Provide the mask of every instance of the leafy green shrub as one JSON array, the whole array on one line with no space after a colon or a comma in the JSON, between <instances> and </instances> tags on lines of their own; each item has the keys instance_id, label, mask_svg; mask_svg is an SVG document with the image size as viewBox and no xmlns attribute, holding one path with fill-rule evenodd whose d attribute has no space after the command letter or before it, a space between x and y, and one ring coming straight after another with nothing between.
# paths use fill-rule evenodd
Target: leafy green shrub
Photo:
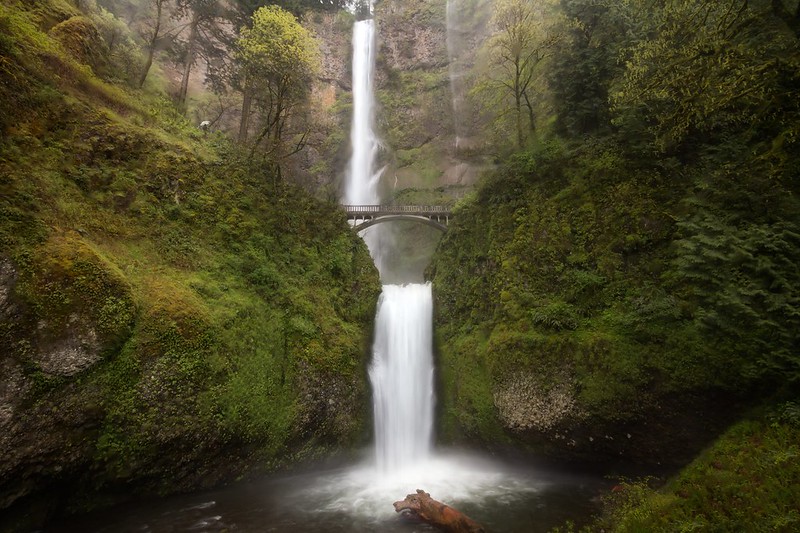
<instances>
[{"instance_id":1,"label":"leafy green shrub","mask_svg":"<svg viewBox=\"0 0 800 533\"><path fill-rule=\"evenodd\" d=\"M535 308L530 312L531 322L537 325L541 325L545 327L556 331L563 330L572 330L577 329L579 323L577 314L572 306L562 301L556 301L540 307Z\"/></svg>"}]
</instances>

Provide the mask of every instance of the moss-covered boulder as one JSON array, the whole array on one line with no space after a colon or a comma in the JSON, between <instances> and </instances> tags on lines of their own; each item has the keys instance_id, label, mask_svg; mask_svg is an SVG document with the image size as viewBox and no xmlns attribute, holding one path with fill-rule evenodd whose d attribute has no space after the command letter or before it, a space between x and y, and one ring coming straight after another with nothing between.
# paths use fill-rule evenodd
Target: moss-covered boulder
<instances>
[{"instance_id":1,"label":"moss-covered boulder","mask_svg":"<svg viewBox=\"0 0 800 533\"><path fill-rule=\"evenodd\" d=\"M75 16L55 25L49 32L50 36L59 42L70 55L78 62L93 68L96 72L104 67L106 62L104 58L104 43L96 26L87 16Z\"/></svg>"},{"instance_id":2,"label":"moss-covered boulder","mask_svg":"<svg viewBox=\"0 0 800 533\"><path fill-rule=\"evenodd\" d=\"M30 313L19 317L27 326L35 331L31 336L34 340L29 360L45 374L55 376L73 376L89 368L114 351L131 333L136 311L132 297L130 284L116 266L104 258L86 241L75 234L55 236L36 249L17 289L21 306Z\"/></svg>"}]
</instances>

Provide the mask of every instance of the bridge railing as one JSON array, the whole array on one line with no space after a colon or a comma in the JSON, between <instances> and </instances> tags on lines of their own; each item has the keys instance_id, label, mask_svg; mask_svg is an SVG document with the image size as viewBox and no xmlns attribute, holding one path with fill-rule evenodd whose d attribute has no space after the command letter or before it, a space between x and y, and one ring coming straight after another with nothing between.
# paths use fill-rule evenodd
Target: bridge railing
<instances>
[{"instance_id":1,"label":"bridge railing","mask_svg":"<svg viewBox=\"0 0 800 533\"><path fill-rule=\"evenodd\" d=\"M424 215L433 214L437 214L446 215L450 213L450 208L446 206L430 205L343 205L345 211L351 215L357 215L400 214L420 214Z\"/></svg>"}]
</instances>

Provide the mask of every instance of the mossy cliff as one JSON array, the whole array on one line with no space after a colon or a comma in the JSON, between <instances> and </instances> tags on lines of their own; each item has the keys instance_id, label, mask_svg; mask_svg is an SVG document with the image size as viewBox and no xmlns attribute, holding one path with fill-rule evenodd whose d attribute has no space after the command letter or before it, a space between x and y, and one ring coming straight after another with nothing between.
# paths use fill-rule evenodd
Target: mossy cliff
<instances>
[{"instance_id":1,"label":"mossy cliff","mask_svg":"<svg viewBox=\"0 0 800 533\"><path fill-rule=\"evenodd\" d=\"M376 94L378 102L378 131L387 145L382 164L387 164L382 183L388 196L409 188L419 191L431 191L431 199L437 197L433 189L439 188L451 196L460 196L465 188L474 184L481 169L488 166L482 154L477 113L469 107L466 81L477 50L484 38L487 14L491 11L485 2L453 1L451 8L455 11L448 18L446 1L387 1L376 4L374 15L378 26L378 53L376 69Z\"/></svg>"},{"instance_id":2,"label":"mossy cliff","mask_svg":"<svg viewBox=\"0 0 800 533\"><path fill-rule=\"evenodd\" d=\"M445 1L433 2L382 2L376 6L379 46L376 87L376 95L379 102L379 130L390 152L384 182L388 190L412 187L431 189L439 185L447 163L448 147L453 141L446 41L447 31L445 16Z\"/></svg>"},{"instance_id":3,"label":"mossy cliff","mask_svg":"<svg viewBox=\"0 0 800 533\"><path fill-rule=\"evenodd\" d=\"M280 180L271 166L263 167L238 155L225 139L193 130L158 94L134 93L104 80L94 60L103 56L79 10L64 1L47 5L7 2L0 7L0 312L0 503L4 524L32 523L53 511L78 511L137 495L163 494L209 486L289 461L359 444L368 439L365 355L379 284L367 250L335 205L317 201Z\"/></svg>"},{"instance_id":4,"label":"mossy cliff","mask_svg":"<svg viewBox=\"0 0 800 533\"><path fill-rule=\"evenodd\" d=\"M735 418L742 403L757 402L767 392L791 393L791 366L779 370L785 348L782 337L791 343L794 315L779 307L783 293L774 279L793 279L797 248L790 245L794 233L778 233L775 247L760 239L738 242L741 262L727 267L736 284L715 287L713 294L698 277L719 260L718 249L705 256L680 220L693 215L678 191L687 190L672 180L667 188L663 170L638 166L622 157L613 144L571 148L553 142L539 150L515 157L459 205L429 271L436 293L436 321L441 374L444 439L479 441L492 448L512 444L559 457L595 461L626 460L649 464L682 464ZM727 309L736 297L755 322L736 334L709 320L709 313ZM776 288L773 312L756 301L741 300L740 290L756 290L763 283ZM789 197L768 216L793 216L795 199ZM772 339L772 352L764 350L764 339ZM771 256L757 251L770 245ZM771 326L758 327L769 316Z\"/></svg>"},{"instance_id":5,"label":"mossy cliff","mask_svg":"<svg viewBox=\"0 0 800 533\"><path fill-rule=\"evenodd\" d=\"M500 164L457 209L429 270L436 293L445 438L482 441L487 447L511 444L570 459L683 465L749 407L796 402L798 397L800 309L798 264L800 260L800 203L798 199L798 51L797 4L692 1L657 4L576 1L551 3L526 29L550 49L531 74L534 85L527 132L518 129L517 145L497 153ZM514 112L514 94L499 89L495 113ZM497 63L510 67L502 52L488 48ZM745 74L731 78L731 64ZM513 2L515 11L530 4ZM524 125L521 111L515 125Z\"/></svg>"},{"instance_id":6,"label":"mossy cliff","mask_svg":"<svg viewBox=\"0 0 800 533\"><path fill-rule=\"evenodd\" d=\"M592 531L797 530L800 483L795 466L800 374L800 275L800 234L798 105L800 32L797 2L689 1L676 2L603 2L572 0L536 3L544 9L523 29L553 45L533 72L528 134L519 128L516 146L498 147L499 167L459 204L428 272L434 282L444 440L475 442L494 449L511 446L570 460L636 463L651 471L686 466L657 493L641 483L621 483L614 491L621 496ZM514 95L498 88L500 99L483 110L493 113L500 131L512 132L500 113L514 113ZM508 68L508 55L486 50ZM511 2L507 4L524 11L530 2ZM518 128L526 116L516 113Z\"/></svg>"}]
</instances>

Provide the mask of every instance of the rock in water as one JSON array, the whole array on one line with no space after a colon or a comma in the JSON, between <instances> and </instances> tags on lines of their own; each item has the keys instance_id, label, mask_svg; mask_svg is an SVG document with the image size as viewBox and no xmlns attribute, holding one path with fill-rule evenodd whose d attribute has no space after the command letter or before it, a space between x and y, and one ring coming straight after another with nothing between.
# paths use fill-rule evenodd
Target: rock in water
<instances>
[{"instance_id":1,"label":"rock in water","mask_svg":"<svg viewBox=\"0 0 800 533\"><path fill-rule=\"evenodd\" d=\"M415 494L409 494L403 501L398 501L393 504L396 512L409 511L425 522L447 533L485 533L485 529L481 525L457 510L445 504L431 498L430 494L418 488Z\"/></svg>"}]
</instances>

